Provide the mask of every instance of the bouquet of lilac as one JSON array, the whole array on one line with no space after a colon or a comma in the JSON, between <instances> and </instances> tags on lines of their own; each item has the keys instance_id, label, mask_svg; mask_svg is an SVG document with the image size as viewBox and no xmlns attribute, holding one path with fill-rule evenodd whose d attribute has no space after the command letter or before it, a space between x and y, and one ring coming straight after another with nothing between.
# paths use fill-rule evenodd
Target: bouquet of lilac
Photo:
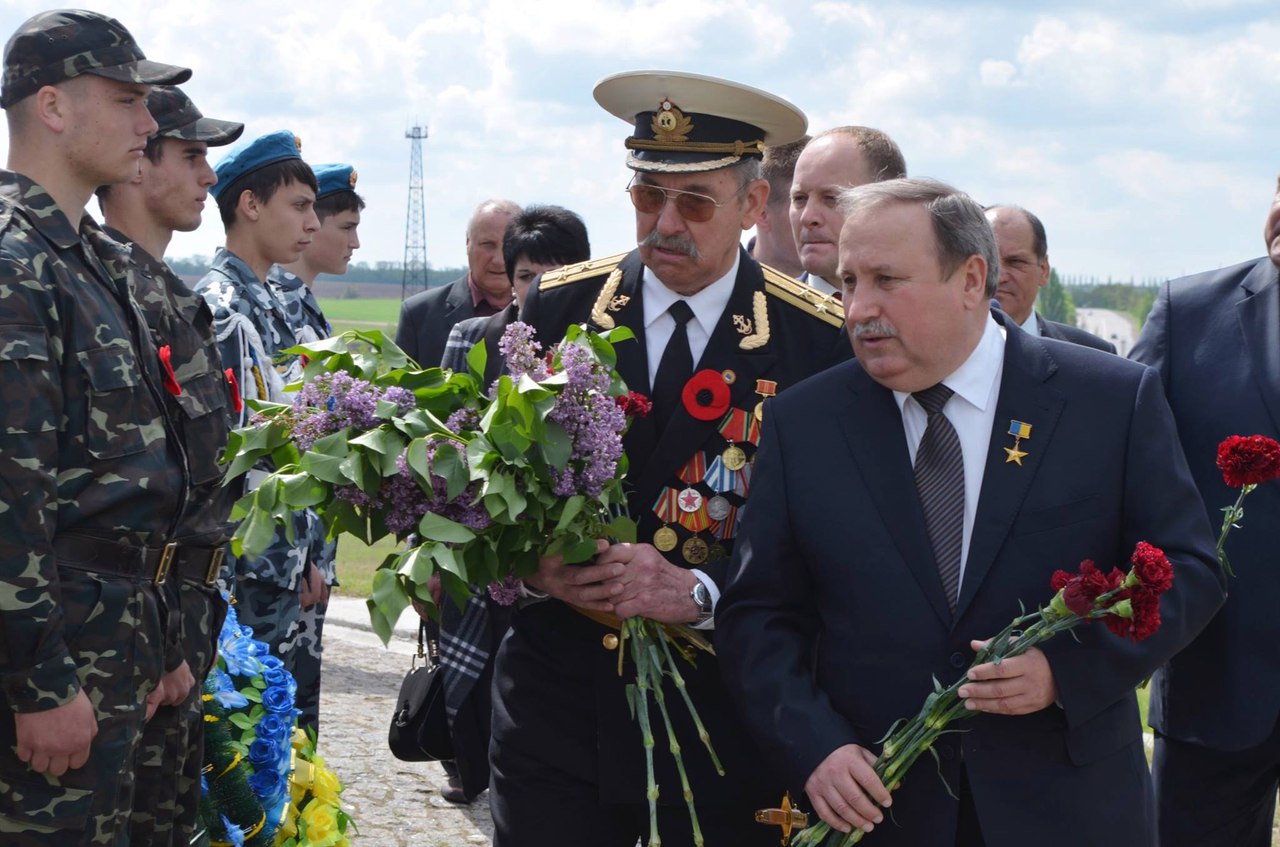
<instances>
[{"instance_id":1,"label":"bouquet of lilac","mask_svg":"<svg viewBox=\"0 0 1280 847\"><path fill-rule=\"evenodd\" d=\"M601 335L576 326L544 354L526 324L512 323L499 344L508 371L490 386L481 385L487 354L482 343L469 353L467 373L418 368L380 332L351 332L286 351L310 357L292 404L257 403L251 426L234 432L228 444L229 477L240 475L269 457L276 470L236 505L242 519L232 547L251 555L263 550L294 509L314 507L334 535L351 534L368 544L389 535L412 542L380 563L368 602L374 629L386 642L394 623L412 599L434 609L427 581L438 573L448 594L461 605L481 585L499 602L512 603L519 595L519 579L536 571L540 556L558 554L570 565L594 557L597 538L634 541L636 524L627 516L623 482L628 467L621 440L631 418L648 411L648 400L629 391L615 370L614 344L634 337L625 327ZM642 731L648 768L652 843L658 843L649 699L656 701L682 781L681 786L701 844L692 798L664 697L664 679L669 679L691 713L707 751L719 766L675 660L710 646L692 629L637 619L609 621L620 630L619 673L628 654L637 667L627 693Z\"/></svg>"},{"instance_id":2,"label":"bouquet of lilac","mask_svg":"<svg viewBox=\"0 0 1280 847\"><path fill-rule=\"evenodd\" d=\"M624 328L603 336L575 327L544 358L525 324L512 324L500 345L510 369L488 391L479 383L487 355L482 345L472 350L467 374L416 368L400 349L378 332L350 332L290 350L310 358L291 404L258 403L250 426L232 433L227 450L230 477L241 475L268 456L276 470L237 504L235 516L243 519L232 543L237 552L258 554L295 509L314 507L334 535L351 534L368 544L390 535L413 544L387 557L376 572L369 606L375 631L386 641L401 612L414 599L432 608L427 582L437 572L450 596L463 604L474 586L490 586L493 596L511 600L515 579L534 573L541 555L560 553L570 563L590 559L600 536L631 540L635 524L626 517L622 481L627 466L620 439L628 420L621 402L629 393L614 371L614 342L631 336Z\"/></svg>"}]
</instances>

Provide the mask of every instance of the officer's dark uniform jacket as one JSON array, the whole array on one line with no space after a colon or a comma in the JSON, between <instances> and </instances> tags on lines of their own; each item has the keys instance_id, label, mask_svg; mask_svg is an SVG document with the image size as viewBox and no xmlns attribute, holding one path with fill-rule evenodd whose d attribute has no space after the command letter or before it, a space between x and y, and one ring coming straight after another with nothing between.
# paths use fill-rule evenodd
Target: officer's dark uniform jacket
<instances>
[{"instance_id":1,"label":"officer's dark uniform jacket","mask_svg":"<svg viewBox=\"0 0 1280 847\"><path fill-rule=\"evenodd\" d=\"M653 544L660 529L675 533L674 543L664 554L674 565L701 570L722 586L738 521L749 496L751 463L759 433L758 407L770 396L851 355L839 302L751 259L744 250L731 297L695 369L695 379L713 376L728 390L725 411L701 421L679 400L665 432L658 433L652 416L634 420L623 441L630 467L627 484L630 515L639 522L639 541ZM593 750L592 761L565 761L565 770L598 776L602 803L644 803L645 768L640 729L630 715L624 688L635 672L630 668L619 678L617 655L601 645L608 630L559 601L551 600L522 608L516 615L496 670L495 752L524 726L557 728L538 743L525 733L520 743L548 745L553 759L571 758L576 750ZM628 254L569 266L542 276L523 309L520 318L534 327L544 347L561 340L569 324L586 323L598 331L618 326L630 327L638 338L617 343L618 371L631 390L650 394L642 299L642 264L638 250ZM715 773L683 708L670 708L697 803L776 804L784 786L769 775L728 700L712 657L699 653L696 669L682 664L689 689L728 774L722 778ZM579 697L594 699L596 722L565 727L536 696L544 678L582 687ZM679 778L662 741L655 757L661 804L684 805ZM698 508L685 512L676 501L691 488L702 498ZM720 408L704 391L693 402ZM717 520L707 510L716 495L726 501L713 510ZM739 459L726 460L731 446L743 452ZM561 731L575 735L581 744L558 738ZM659 549L672 543L667 533Z\"/></svg>"}]
</instances>

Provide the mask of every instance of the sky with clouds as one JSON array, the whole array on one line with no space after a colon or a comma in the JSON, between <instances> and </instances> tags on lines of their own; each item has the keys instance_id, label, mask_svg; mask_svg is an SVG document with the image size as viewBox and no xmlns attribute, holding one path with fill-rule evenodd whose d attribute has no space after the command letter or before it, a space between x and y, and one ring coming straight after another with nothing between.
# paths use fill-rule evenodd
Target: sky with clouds
<instances>
[{"instance_id":1,"label":"sky with clouds","mask_svg":"<svg viewBox=\"0 0 1280 847\"><path fill-rule=\"evenodd\" d=\"M1268 0L1173 0L1132 4L1083 0L1069 2L732 2L728 0L487 0L310 0L269 19L282 6L260 1L103 0L93 7L122 20L150 58L191 66L195 73L185 88L206 115L244 121L250 136L288 127L301 137L308 161L353 163L367 204L356 261L402 260L410 147L404 130L418 122L429 127L424 149L427 262L440 267L464 264L464 227L474 205L489 197L562 204L585 217L596 256L621 252L635 245L633 214L623 192L626 125L597 107L590 93L596 80L617 71L646 68L684 70L734 79L788 98L808 114L811 132L844 123L883 128L901 145L912 175L944 178L984 202L1014 202L1034 210L1047 225L1052 263L1063 273L1130 278L1169 277L1242 261L1263 254L1262 226L1280 170L1280 23ZM222 236L212 201L200 231L176 237L170 255L212 254ZM8 34L44 3L0 0L0 29Z\"/></svg>"}]
</instances>

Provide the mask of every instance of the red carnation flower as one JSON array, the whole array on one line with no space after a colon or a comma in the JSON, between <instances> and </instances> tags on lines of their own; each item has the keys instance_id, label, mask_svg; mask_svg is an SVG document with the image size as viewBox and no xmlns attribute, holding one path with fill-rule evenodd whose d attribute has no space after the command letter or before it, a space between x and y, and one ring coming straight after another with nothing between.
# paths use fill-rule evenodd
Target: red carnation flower
<instances>
[{"instance_id":1,"label":"red carnation flower","mask_svg":"<svg viewBox=\"0 0 1280 847\"><path fill-rule=\"evenodd\" d=\"M1169 589L1173 581L1173 571L1171 563L1161 549L1144 541L1138 543L1131 559L1133 568L1145 589L1157 595Z\"/></svg>"},{"instance_id":2,"label":"red carnation flower","mask_svg":"<svg viewBox=\"0 0 1280 847\"><path fill-rule=\"evenodd\" d=\"M1127 598L1131 608L1131 617L1122 617L1114 614L1105 616L1104 621L1110 631L1120 637L1131 639L1136 642L1144 640L1156 632L1161 624L1159 601L1159 594L1147 591L1139 590Z\"/></svg>"},{"instance_id":3,"label":"red carnation flower","mask_svg":"<svg viewBox=\"0 0 1280 847\"><path fill-rule=\"evenodd\" d=\"M1059 570L1055 572L1051 580L1051 586L1062 593L1062 599L1068 610L1079 617L1087 617L1094 609L1098 597L1119 587L1125 575L1116 568L1108 574L1101 573L1092 560L1083 560L1077 574Z\"/></svg>"},{"instance_id":4,"label":"red carnation flower","mask_svg":"<svg viewBox=\"0 0 1280 847\"><path fill-rule=\"evenodd\" d=\"M722 373L711 369L703 369L694 374L685 385L682 394L682 400L685 408L693 418L704 421L714 420L722 417L729 408L730 400L730 390Z\"/></svg>"},{"instance_id":5,"label":"red carnation flower","mask_svg":"<svg viewBox=\"0 0 1280 847\"><path fill-rule=\"evenodd\" d=\"M1068 609L1074 614L1085 619L1093 611L1097 597L1083 579L1077 578L1069 581L1062 590L1063 600Z\"/></svg>"},{"instance_id":6,"label":"red carnation flower","mask_svg":"<svg viewBox=\"0 0 1280 847\"><path fill-rule=\"evenodd\" d=\"M652 409L652 403L645 395L631 390L627 395L621 395L614 397L615 401L627 417L632 418L645 417Z\"/></svg>"},{"instance_id":7,"label":"red carnation flower","mask_svg":"<svg viewBox=\"0 0 1280 847\"><path fill-rule=\"evenodd\" d=\"M1280 477L1280 443L1263 435L1244 436L1234 435L1225 439L1218 447L1217 465L1222 471L1226 485L1235 488L1262 483Z\"/></svg>"}]
</instances>

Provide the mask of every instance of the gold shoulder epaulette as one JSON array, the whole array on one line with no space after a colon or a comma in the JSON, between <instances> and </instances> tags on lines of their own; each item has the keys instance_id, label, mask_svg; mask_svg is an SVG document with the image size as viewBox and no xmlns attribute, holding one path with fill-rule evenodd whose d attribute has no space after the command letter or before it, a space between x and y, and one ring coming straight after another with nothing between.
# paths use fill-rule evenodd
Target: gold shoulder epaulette
<instances>
[{"instance_id":1,"label":"gold shoulder epaulette","mask_svg":"<svg viewBox=\"0 0 1280 847\"><path fill-rule=\"evenodd\" d=\"M544 273L541 277L539 283L539 289L544 291L567 284L599 276L610 272L618 266L627 253L621 253L616 255L600 259L594 259L561 267L555 270Z\"/></svg>"},{"instance_id":2,"label":"gold shoulder epaulette","mask_svg":"<svg viewBox=\"0 0 1280 847\"><path fill-rule=\"evenodd\" d=\"M835 327L843 327L844 321L842 304L838 299L822 293L811 287L769 266L761 264L767 293Z\"/></svg>"}]
</instances>

